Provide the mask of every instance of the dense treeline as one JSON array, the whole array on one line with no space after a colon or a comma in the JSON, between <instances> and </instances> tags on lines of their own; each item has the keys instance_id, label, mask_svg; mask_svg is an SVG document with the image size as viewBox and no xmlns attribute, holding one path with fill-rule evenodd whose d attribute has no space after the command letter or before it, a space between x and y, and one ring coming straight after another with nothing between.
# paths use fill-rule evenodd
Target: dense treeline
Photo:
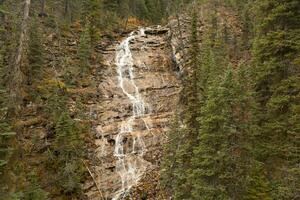
<instances>
[{"instance_id":1,"label":"dense treeline","mask_svg":"<svg viewBox=\"0 0 300 200\"><path fill-rule=\"evenodd\" d=\"M162 183L167 188L174 199L237 199L257 200L278 199L298 199L300 194L299 152L300 82L300 44L299 32L300 28L300 2L296 0L288 0L284 1L270 0L257 1L247 0L245 1L211 1L194 6L194 14L191 14L190 51L191 60L189 64L192 70L184 81L184 88L182 94L185 98L182 108L175 117L169 137L170 142L166 145L164 160L162 167ZM225 20L217 15L225 9L235 14L242 24L242 32L238 38L220 22ZM201 6L208 6L211 10L207 28L200 34L197 30L200 24L196 15ZM201 49L197 46L201 39Z\"/></svg>"}]
</instances>

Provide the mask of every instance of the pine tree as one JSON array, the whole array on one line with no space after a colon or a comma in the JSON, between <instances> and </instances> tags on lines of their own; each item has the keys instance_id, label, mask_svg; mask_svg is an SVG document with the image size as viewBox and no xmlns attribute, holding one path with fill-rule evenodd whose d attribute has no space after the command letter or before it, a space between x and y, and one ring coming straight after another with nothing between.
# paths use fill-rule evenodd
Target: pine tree
<instances>
[{"instance_id":1,"label":"pine tree","mask_svg":"<svg viewBox=\"0 0 300 200\"><path fill-rule=\"evenodd\" d=\"M149 13L149 12L145 3L145 0L133 0L135 1L130 1L129 3L131 10L131 11L133 15L138 17L140 19L148 19Z\"/></svg>"},{"instance_id":2,"label":"pine tree","mask_svg":"<svg viewBox=\"0 0 300 200\"><path fill-rule=\"evenodd\" d=\"M161 6L159 1L157 0L145 0L145 3L149 14L148 15L148 19L152 22L157 23L161 20L162 16L161 7L159 6Z\"/></svg>"},{"instance_id":3,"label":"pine tree","mask_svg":"<svg viewBox=\"0 0 300 200\"><path fill-rule=\"evenodd\" d=\"M257 139L254 137L257 133L256 118L253 112L256 108L256 105L253 92L253 81L251 75L251 66L240 64L237 70L237 80L235 83L236 97L236 104L233 112L234 118L238 133L234 139L234 143L237 144L234 151L239 158L235 161L237 165L235 175L239 179L235 181L236 186L235 186L237 194L238 194L237 199L245 199L249 198L250 194L254 195L259 194L257 195L267 199L270 197L269 192L271 188L267 179L263 171L261 163L255 160L256 153Z\"/></svg>"},{"instance_id":4,"label":"pine tree","mask_svg":"<svg viewBox=\"0 0 300 200\"><path fill-rule=\"evenodd\" d=\"M181 147L182 143L182 138L184 135L182 134L184 130L181 126L180 118L179 118L178 114L176 114L170 127L170 130L168 134L169 138L168 137L168 142L164 148L163 159L163 161L161 167L161 182L163 186L169 190L171 194L174 194L175 192L174 188L178 188L178 183L176 178L175 180L176 173L175 173L178 168L180 168L178 160L178 152Z\"/></svg>"},{"instance_id":5,"label":"pine tree","mask_svg":"<svg viewBox=\"0 0 300 200\"><path fill-rule=\"evenodd\" d=\"M104 8L110 11L116 11L118 10L119 2L118 0L104 0L103 2Z\"/></svg>"},{"instance_id":6,"label":"pine tree","mask_svg":"<svg viewBox=\"0 0 300 200\"><path fill-rule=\"evenodd\" d=\"M15 138L16 133L12 131L12 126L11 128L8 118L7 120L8 105L9 100L7 91L2 82L0 82L0 178L0 196L3 191L2 190L3 186L2 183L5 184L6 180L3 180L6 178L5 174L6 170L5 169L8 163L13 152L13 149L11 143L12 139ZM0 75L0 76L4 76L1 73L3 71L0 71Z\"/></svg>"},{"instance_id":7,"label":"pine tree","mask_svg":"<svg viewBox=\"0 0 300 200\"><path fill-rule=\"evenodd\" d=\"M3 120L1 120L0 123L0 175L3 176L5 166L8 164L10 156L11 156L12 152L13 149L9 146L11 140L16 134L16 133L11 131L11 128L9 124Z\"/></svg>"},{"instance_id":8,"label":"pine tree","mask_svg":"<svg viewBox=\"0 0 300 200\"><path fill-rule=\"evenodd\" d=\"M83 177L83 171L84 173L83 167L82 158L84 154L84 145L80 137L79 130L75 123L70 117L68 113L63 112L59 118L57 122L55 127L56 137L54 145L54 151L57 156L56 160L54 162L58 169L59 179L59 185L63 190L66 195L78 195L82 193L81 187L80 183Z\"/></svg>"},{"instance_id":9,"label":"pine tree","mask_svg":"<svg viewBox=\"0 0 300 200\"><path fill-rule=\"evenodd\" d=\"M262 199L267 200L271 200L273 199L270 194L271 186L270 188L269 182L266 177L266 174L262 167L259 163L252 163L252 167L250 171L249 172L249 176L247 182L247 189L246 193L243 197L243 200L258 200Z\"/></svg>"},{"instance_id":10,"label":"pine tree","mask_svg":"<svg viewBox=\"0 0 300 200\"><path fill-rule=\"evenodd\" d=\"M120 18L124 20L125 22L125 29L127 24L128 18L130 15L130 11L129 2L128 0L124 0L120 2L118 13L119 11L120 15L119 13Z\"/></svg>"},{"instance_id":11,"label":"pine tree","mask_svg":"<svg viewBox=\"0 0 300 200\"><path fill-rule=\"evenodd\" d=\"M192 152L194 146L197 142L197 137L199 129L199 124L197 118L199 117L200 103L199 71L200 71L199 58L199 47L198 22L198 18L195 10L194 10L191 17L192 21L191 26L191 33L189 42L191 47L189 52L190 58L188 65L191 73L188 75L184 81L183 96L184 101L183 110L183 123L186 128L182 129L182 135L181 144L176 152L176 170L174 171L176 183L173 189L174 191L174 199L189 199L191 195L190 190L190 186L188 178L192 166L191 164L191 160L194 155Z\"/></svg>"},{"instance_id":12,"label":"pine tree","mask_svg":"<svg viewBox=\"0 0 300 200\"><path fill-rule=\"evenodd\" d=\"M89 26L88 24L83 32L82 32L78 49L78 55L80 63L80 71L83 72L87 72L89 68L89 60L91 53L91 39Z\"/></svg>"},{"instance_id":13,"label":"pine tree","mask_svg":"<svg viewBox=\"0 0 300 200\"><path fill-rule=\"evenodd\" d=\"M43 47L41 41L41 36L40 29L37 18L34 18L31 27L29 34L28 54L28 59L29 65L27 73L28 81L30 85L36 80L33 79L39 80L40 72L41 69L44 61L43 60Z\"/></svg>"},{"instance_id":14,"label":"pine tree","mask_svg":"<svg viewBox=\"0 0 300 200\"><path fill-rule=\"evenodd\" d=\"M229 72L224 79L223 85L219 85L217 81L209 87L207 100L204 106L201 110L199 139L199 143L195 149L194 147L193 169L193 177L194 177L192 194L195 199L203 198L204 199L231 199L224 183L225 179L231 179L230 175L226 169L229 164L230 158L228 154L229 150L228 142L231 135L234 134L235 128L233 124L231 124L232 117L230 113L231 111L232 101L228 98L232 98L228 92L232 92L226 89L233 85L226 85L233 83L232 72Z\"/></svg>"},{"instance_id":15,"label":"pine tree","mask_svg":"<svg viewBox=\"0 0 300 200\"><path fill-rule=\"evenodd\" d=\"M89 31L91 43L92 45L98 40L100 36L99 33L102 28L104 28L103 25L102 21L104 17L103 14L103 6L101 0L88 0L83 2L82 20L83 24L84 25L89 28Z\"/></svg>"},{"instance_id":16,"label":"pine tree","mask_svg":"<svg viewBox=\"0 0 300 200\"><path fill-rule=\"evenodd\" d=\"M41 188L38 182L36 173L35 172L31 172L28 177L29 185L23 193L22 198L22 199L27 200L44 200L48 199L47 196L48 194L42 189Z\"/></svg>"},{"instance_id":17,"label":"pine tree","mask_svg":"<svg viewBox=\"0 0 300 200\"><path fill-rule=\"evenodd\" d=\"M0 88L0 196L4 198L7 198L8 193L7 186L8 181L11 177L10 178L11 173L11 169L10 164L11 164L12 156L14 152L14 148L13 147L12 142L15 141L16 135L17 134L13 131L8 119L7 118L7 112L8 96L6 92Z\"/></svg>"},{"instance_id":18,"label":"pine tree","mask_svg":"<svg viewBox=\"0 0 300 200\"><path fill-rule=\"evenodd\" d=\"M247 98L249 98L248 88L237 80L245 81L245 75L240 75L243 79L236 79L230 65L223 76L223 81L219 82L220 76L214 77L214 81L211 81L207 89L206 99L202 107L199 120L200 124L200 129L198 137L199 144L195 145L192 161L193 167L189 178L192 184L192 191L193 199L242 199L246 192L248 172L250 168L251 158L249 150L250 143L249 138L249 130L251 123L248 118L251 104Z\"/></svg>"}]
</instances>

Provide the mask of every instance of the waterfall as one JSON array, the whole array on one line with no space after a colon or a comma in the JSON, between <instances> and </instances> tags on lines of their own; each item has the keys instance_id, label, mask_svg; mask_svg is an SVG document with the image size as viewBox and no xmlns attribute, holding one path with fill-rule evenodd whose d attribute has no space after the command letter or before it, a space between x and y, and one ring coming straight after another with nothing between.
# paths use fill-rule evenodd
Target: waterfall
<instances>
[{"instance_id":1,"label":"waterfall","mask_svg":"<svg viewBox=\"0 0 300 200\"><path fill-rule=\"evenodd\" d=\"M117 191L113 200L117 200L125 197L133 186L135 186L141 178L149 165L149 163L143 159L143 156L147 150L144 142L140 134L133 134L135 128L134 124L137 119L142 119L144 122L147 130L149 131L149 127L142 118L146 115L148 110L147 105L144 101L139 92L139 90L134 80L133 65L133 59L130 47L130 42L138 36L144 36L144 29L141 29L137 32L133 32L117 47L116 56L116 62L118 77L118 83L124 94L130 101L132 105L132 115L127 120L123 121L118 134L116 137L116 143L114 151L114 155L117 159L116 170L120 177L122 185L119 191ZM128 137L133 139L130 148L125 149L124 144ZM126 89L125 85L129 85L134 89L132 90Z\"/></svg>"}]
</instances>

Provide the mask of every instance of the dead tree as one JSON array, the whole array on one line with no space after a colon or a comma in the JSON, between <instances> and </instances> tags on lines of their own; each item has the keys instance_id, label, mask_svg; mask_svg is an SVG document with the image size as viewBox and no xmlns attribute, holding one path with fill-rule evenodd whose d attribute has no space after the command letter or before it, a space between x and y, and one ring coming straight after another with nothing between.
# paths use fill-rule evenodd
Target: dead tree
<instances>
[{"instance_id":1,"label":"dead tree","mask_svg":"<svg viewBox=\"0 0 300 200\"><path fill-rule=\"evenodd\" d=\"M65 18L68 18L70 15L70 1L69 0L65 0L64 9L64 14Z\"/></svg>"},{"instance_id":2,"label":"dead tree","mask_svg":"<svg viewBox=\"0 0 300 200\"><path fill-rule=\"evenodd\" d=\"M24 0L24 10L23 17L21 25L18 47L16 53L15 59L12 66L11 67L11 78L10 85L9 89L12 106L13 111L15 112L19 110L23 100L24 95L23 92L24 87L23 85L25 76L23 72L24 70L24 60L25 52L24 52L27 45L28 32L29 14L31 0Z\"/></svg>"},{"instance_id":3,"label":"dead tree","mask_svg":"<svg viewBox=\"0 0 300 200\"><path fill-rule=\"evenodd\" d=\"M45 8L46 0L41 0L41 10L39 14L39 17L47 17L47 13L45 12Z\"/></svg>"},{"instance_id":4,"label":"dead tree","mask_svg":"<svg viewBox=\"0 0 300 200\"><path fill-rule=\"evenodd\" d=\"M0 8L0 23L4 24L5 20L5 13L2 9L1 11L1 7ZM0 6L2 6L4 5L4 1L6 0L0 0Z\"/></svg>"}]
</instances>

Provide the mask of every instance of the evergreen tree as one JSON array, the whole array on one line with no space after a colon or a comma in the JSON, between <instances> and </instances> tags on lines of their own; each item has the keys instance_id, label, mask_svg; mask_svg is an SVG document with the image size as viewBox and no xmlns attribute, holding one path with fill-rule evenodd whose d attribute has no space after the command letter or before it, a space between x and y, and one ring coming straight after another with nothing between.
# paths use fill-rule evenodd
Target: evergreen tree
<instances>
[{"instance_id":1,"label":"evergreen tree","mask_svg":"<svg viewBox=\"0 0 300 200\"><path fill-rule=\"evenodd\" d=\"M80 68L81 72L85 72L88 71L89 67L89 60L91 53L91 39L89 26L88 24L83 32L82 32L78 49L78 55L80 63Z\"/></svg>"},{"instance_id":2,"label":"evergreen tree","mask_svg":"<svg viewBox=\"0 0 300 200\"><path fill-rule=\"evenodd\" d=\"M251 66L240 64L237 70L237 79L235 87L236 93L236 102L233 113L235 122L237 129L238 133L233 140L235 144L235 148L234 152L239 157L235 161L237 165L236 172L235 173L238 178L235 182L235 192L239 195L235 196L239 198L236 199L245 199L249 198L249 194L252 194L267 198L268 199L270 197L269 192L271 188L268 181L262 168L262 163L255 161L257 139L256 141L255 136L257 132L257 127L255 123L256 118L252 111L256 109L256 105L253 93L252 87L253 81L251 75ZM263 198L257 198L260 199L265 199Z\"/></svg>"},{"instance_id":3,"label":"evergreen tree","mask_svg":"<svg viewBox=\"0 0 300 200\"><path fill-rule=\"evenodd\" d=\"M56 137L54 145L54 151L57 156L55 161L55 166L58 168L59 180L58 182L60 187L61 187L66 195L80 195L82 192L80 183L83 177L83 172L84 172L82 160L81 160L84 154L84 146L83 142L80 137L80 133L78 128L75 123L66 112L62 112L57 122L55 127Z\"/></svg>"},{"instance_id":4,"label":"evergreen tree","mask_svg":"<svg viewBox=\"0 0 300 200\"><path fill-rule=\"evenodd\" d=\"M195 11L193 11L192 15L191 34L189 43L191 47L189 52L190 56L189 62L188 64L191 74L187 75L184 81L184 86L182 94L183 95L182 100L184 104L182 114L182 127L180 127L179 118L178 116L176 117L170 133L170 144L166 147L162 171L162 178L164 185L169 188L175 199L188 199L191 197L188 176L191 169L191 160L193 156L192 150L195 143L197 143L196 136L199 129L199 124L197 120L199 112L200 101L199 94L200 96L199 77L200 73L199 64L199 39L197 27L198 19Z\"/></svg>"},{"instance_id":5,"label":"evergreen tree","mask_svg":"<svg viewBox=\"0 0 300 200\"><path fill-rule=\"evenodd\" d=\"M233 124L232 114L233 98L232 89L234 84L231 70L226 75L223 82L220 84L216 81L209 87L207 100L204 106L201 110L199 139L199 143L194 150L194 154L193 163L194 167L193 174L194 177L192 194L195 199L203 198L204 199L231 199L229 192L227 188L230 182L233 181L232 173L230 173L230 169L235 167L231 155L230 138L235 134L236 130L235 124Z\"/></svg>"},{"instance_id":6,"label":"evergreen tree","mask_svg":"<svg viewBox=\"0 0 300 200\"><path fill-rule=\"evenodd\" d=\"M119 6L119 0L105 0L103 1L104 9L106 9L110 11L117 11Z\"/></svg>"},{"instance_id":7,"label":"evergreen tree","mask_svg":"<svg viewBox=\"0 0 300 200\"><path fill-rule=\"evenodd\" d=\"M200 102L200 91L199 76L200 72L199 57L200 52L199 48L198 19L196 9L192 12L191 19L192 19L190 40L189 42L191 46L189 53L190 53L190 57L188 65L189 69L191 73L187 75L184 81L184 87L182 93L184 101L183 109L182 113L184 128L180 129L181 135L181 140L176 145L175 160L174 162L176 163L172 170L173 176L171 191L175 199L188 199L191 197L190 188L190 184L188 179L191 168L191 160L193 156L193 148L196 143L197 145L197 137L199 129L199 124L197 120L199 116ZM176 137L177 133L173 136Z\"/></svg>"},{"instance_id":8,"label":"evergreen tree","mask_svg":"<svg viewBox=\"0 0 300 200\"><path fill-rule=\"evenodd\" d=\"M132 0L134 1L130 1L129 4L130 6L129 7L131 8L131 12L132 12L134 16L136 16L140 19L148 19L149 13L149 12L146 5L144 0Z\"/></svg>"},{"instance_id":9,"label":"evergreen tree","mask_svg":"<svg viewBox=\"0 0 300 200\"><path fill-rule=\"evenodd\" d=\"M83 25L90 28L89 29L91 42L93 44L98 40L100 36L99 33L102 28L104 28L103 25L102 21L104 17L103 14L103 8L102 1L100 0L88 0L83 2L83 8L82 17Z\"/></svg>"},{"instance_id":10,"label":"evergreen tree","mask_svg":"<svg viewBox=\"0 0 300 200\"><path fill-rule=\"evenodd\" d=\"M176 188L180 186L180 184L177 180L176 175L176 170L181 167L177 165L180 164L179 159L178 161L179 155L179 151L181 147L182 143L181 142L184 135L182 134L184 130L181 124L178 114L176 114L174 118L170 128L170 132L168 133L169 139L168 137L168 142L164 148L164 158L161 167L161 182L165 188L169 189L171 194L175 194L176 190L173 190Z\"/></svg>"},{"instance_id":11,"label":"evergreen tree","mask_svg":"<svg viewBox=\"0 0 300 200\"><path fill-rule=\"evenodd\" d=\"M156 0L145 0L145 3L149 14L148 15L148 19L153 22L156 23L157 23L161 20L162 16L160 1Z\"/></svg>"},{"instance_id":12,"label":"evergreen tree","mask_svg":"<svg viewBox=\"0 0 300 200\"><path fill-rule=\"evenodd\" d=\"M28 83L31 85L34 81L34 79L39 80L40 72L41 69L44 61L43 60L43 47L41 41L41 36L39 24L37 18L34 18L29 34L28 54L28 59L29 65L27 74L29 81L28 79Z\"/></svg>"},{"instance_id":13,"label":"evergreen tree","mask_svg":"<svg viewBox=\"0 0 300 200\"><path fill-rule=\"evenodd\" d=\"M27 200L44 200L48 199L47 196L48 194L42 189L41 188L38 182L36 173L35 172L31 172L29 175L29 185L23 193L22 198L22 199Z\"/></svg>"},{"instance_id":14,"label":"evergreen tree","mask_svg":"<svg viewBox=\"0 0 300 200\"><path fill-rule=\"evenodd\" d=\"M12 154L13 154L14 150L11 143L15 138L16 133L14 132L13 131L8 118L7 116L9 101L7 89L1 79L0 84L0 196L4 198L7 197L7 179L10 179L9 175L10 171L9 166ZM1 66L1 60L0 63L0 77L3 77L5 71L3 66ZM2 52L0 50L0 58Z\"/></svg>"},{"instance_id":15,"label":"evergreen tree","mask_svg":"<svg viewBox=\"0 0 300 200\"><path fill-rule=\"evenodd\" d=\"M249 139L250 135L249 129L251 128L250 111L252 107L250 98L249 86L242 83L250 77L245 74L242 65L236 78L231 66L229 66L225 74L222 82L219 83L220 75L215 75L209 78L210 81L206 89L207 93L202 105L199 119L200 127L198 138L198 142L194 148L194 155L192 159L192 169L189 178L192 186L192 199L242 199L246 193L247 189L247 179L252 161L250 150L251 143Z\"/></svg>"},{"instance_id":16,"label":"evergreen tree","mask_svg":"<svg viewBox=\"0 0 300 200\"><path fill-rule=\"evenodd\" d=\"M129 15L130 15L129 1L128 0L124 0L120 2L119 8L118 12L121 13L118 15L122 18L121 19L125 20L125 29L127 24L127 23Z\"/></svg>"},{"instance_id":17,"label":"evergreen tree","mask_svg":"<svg viewBox=\"0 0 300 200\"><path fill-rule=\"evenodd\" d=\"M16 135L16 133L11 131L11 128L8 123L1 119L0 122L0 173L1 177L4 177L4 170L9 161L10 155L11 157L12 151L13 149L11 148L10 143L11 139ZM4 114L2 113L0 113L0 114ZM0 117L4 117L2 116L0 116Z\"/></svg>"},{"instance_id":18,"label":"evergreen tree","mask_svg":"<svg viewBox=\"0 0 300 200\"><path fill-rule=\"evenodd\" d=\"M199 129L199 124L197 120L199 116L200 104L199 71L200 71L199 58L199 47L198 22L198 17L195 10L191 14L192 21L191 26L190 45L191 45L189 53L190 55L190 59L188 65L191 73L188 75L184 81L183 96L184 100L183 111L183 122L186 128L182 129L182 135L181 144L176 152L176 159L177 157L175 174L177 183L174 187L174 195L175 199L186 199L190 198L190 186L188 178L192 165L191 164L191 160L194 155L193 150L194 145L197 144L197 137Z\"/></svg>"},{"instance_id":19,"label":"evergreen tree","mask_svg":"<svg viewBox=\"0 0 300 200\"><path fill-rule=\"evenodd\" d=\"M262 199L267 200L271 200L273 199L270 194L271 191L270 190L271 188L268 181L266 177L266 174L262 167L259 163L253 163L253 165L251 171L249 171L249 176L247 182L247 189L246 193L243 197L244 200L258 200Z\"/></svg>"}]
</instances>

